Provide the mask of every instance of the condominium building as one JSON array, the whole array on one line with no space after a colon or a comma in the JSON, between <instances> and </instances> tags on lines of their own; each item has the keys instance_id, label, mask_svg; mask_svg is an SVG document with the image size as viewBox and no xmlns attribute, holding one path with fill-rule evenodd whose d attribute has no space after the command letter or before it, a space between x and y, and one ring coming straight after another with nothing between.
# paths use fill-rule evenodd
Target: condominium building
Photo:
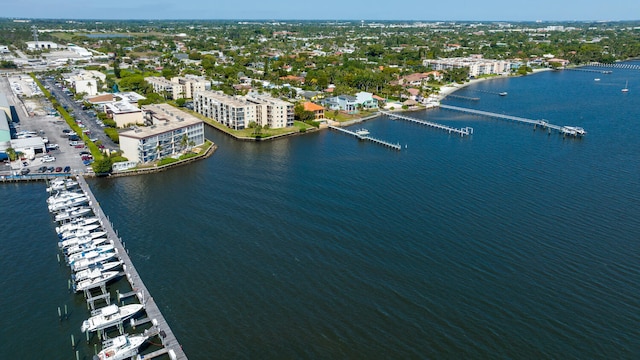
<instances>
[{"instance_id":1,"label":"condominium building","mask_svg":"<svg viewBox=\"0 0 640 360\"><path fill-rule=\"evenodd\" d=\"M201 78L193 77L175 77L170 80L168 80L162 77L146 77L145 80L153 87L154 91L170 99L192 98L196 92L203 91L210 87L210 82Z\"/></svg>"},{"instance_id":2,"label":"condominium building","mask_svg":"<svg viewBox=\"0 0 640 360\"><path fill-rule=\"evenodd\" d=\"M132 161L143 163L149 162L172 156L188 150L190 147L204 144L204 122L191 115L166 104L143 105L142 110L147 121L153 125L145 127L138 127L133 130L120 133L120 148L123 152L123 156Z\"/></svg>"},{"instance_id":3,"label":"condominium building","mask_svg":"<svg viewBox=\"0 0 640 360\"><path fill-rule=\"evenodd\" d=\"M273 128L280 128L293 126L294 105L288 102L273 98L269 96L258 95L254 94L243 97L233 97L219 92L207 91L195 93L194 102L194 110L199 113L220 123L232 129L237 130L248 128L250 123L254 122L258 125Z\"/></svg>"},{"instance_id":4,"label":"condominium building","mask_svg":"<svg viewBox=\"0 0 640 360\"><path fill-rule=\"evenodd\" d=\"M469 68L469 76L474 77L481 75L499 74L498 75L511 73L510 72L512 65L511 61L501 60L484 59L480 56L477 55L469 57L464 57L436 59L429 59L423 60L423 65L427 67L430 66L435 70L445 70L461 68L465 67Z\"/></svg>"},{"instance_id":5,"label":"condominium building","mask_svg":"<svg viewBox=\"0 0 640 360\"><path fill-rule=\"evenodd\" d=\"M124 127L130 125L140 124L144 123L143 112L137 106L132 104L127 101L117 101L119 102L107 103L104 104L104 111L109 118L113 119L116 123L117 127Z\"/></svg>"}]
</instances>

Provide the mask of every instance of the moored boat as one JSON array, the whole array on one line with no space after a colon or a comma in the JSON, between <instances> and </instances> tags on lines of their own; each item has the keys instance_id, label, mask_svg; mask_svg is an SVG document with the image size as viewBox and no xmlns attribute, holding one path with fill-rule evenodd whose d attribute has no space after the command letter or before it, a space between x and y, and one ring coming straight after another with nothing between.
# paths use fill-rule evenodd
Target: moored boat
<instances>
[{"instance_id":1,"label":"moored boat","mask_svg":"<svg viewBox=\"0 0 640 360\"><path fill-rule=\"evenodd\" d=\"M93 311L90 318L84 321L81 327L81 332L94 331L105 329L109 327L114 326L123 321L131 317L141 310L144 306L141 304L133 304L120 307L114 304Z\"/></svg>"},{"instance_id":2,"label":"moored boat","mask_svg":"<svg viewBox=\"0 0 640 360\"><path fill-rule=\"evenodd\" d=\"M76 272L84 270L99 263L103 263L109 261L117 255L117 248L112 252L108 252L102 253L96 257L89 259L82 259L77 261L70 265L72 271Z\"/></svg>"},{"instance_id":3,"label":"moored boat","mask_svg":"<svg viewBox=\"0 0 640 360\"><path fill-rule=\"evenodd\" d=\"M139 353L139 347L149 338L144 335L130 335L126 334L110 339L103 341L103 349L98 354L94 356L93 360L122 360L133 357Z\"/></svg>"},{"instance_id":4,"label":"moored boat","mask_svg":"<svg viewBox=\"0 0 640 360\"><path fill-rule=\"evenodd\" d=\"M101 272L98 276L91 278L87 278L76 282L73 286L75 292L81 292L79 291L89 290L93 288L98 287L118 277L119 273L118 271L109 271L105 272Z\"/></svg>"},{"instance_id":5,"label":"moored boat","mask_svg":"<svg viewBox=\"0 0 640 360\"><path fill-rule=\"evenodd\" d=\"M122 261L114 261L112 262L100 263L81 271L79 271L71 275L72 279L77 282L81 281L85 279L98 277L102 273L107 271L112 270L122 265Z\"/></svg>"}]
</instances>

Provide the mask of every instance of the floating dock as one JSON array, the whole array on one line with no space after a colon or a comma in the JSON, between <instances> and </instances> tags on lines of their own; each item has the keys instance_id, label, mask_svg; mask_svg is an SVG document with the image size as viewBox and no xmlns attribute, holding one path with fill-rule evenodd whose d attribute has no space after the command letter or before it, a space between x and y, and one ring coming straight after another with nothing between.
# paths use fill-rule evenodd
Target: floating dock
<instances>
[{"instance_id":1,"label":"floating dock","mask_svg":"<svg viewBox=\"0 0 640 360\"><path fill-rule=\"evenodd\" d=\"M419 124L442 130L446 131L450 134L453 133L458 134L461 136L467 136L473 134L473 128L469 127L461 128L456 128L436 123L414 118L398 114L385 111L381 111L379 112L392 118L405 120Z\"/></svg>"},{"instance_id":2,"label":"floating dock","mask_svg":"<svg viewBox=\"0 0 640 360\"><path fill-rule=\"evenodd\" d=\"M369 141L400 151L402 148L400 144L395 144L385 141L371 137L367 135L362 135L357 132L355 132L335 126L331 125L330 124L329 128L335 130L354 136L360 140L365 140Z\"/></svg>"},{"instance_id":3,"label":"floating dock","mask_svg":"<svg viewBox=\"0 0 640 360\"><path fill-rule=\"evenodd\" d=\"M146 287L132 262L119 237L113 228L109 220L102 210L97 200L91 191L86 181L82 175L78 175L77 180L80 187L90 199L89 205L106 233L108 238L113 240L118 256L123 263L123 269L130 284L141 304L144 304L144 309L149 319L153 319L159 334L163 349L156 352L158 356L169 352L171 359L187 359L187 358L176 338L162 314L154 299ZM150 353L142 358L149 359L153 357Z\"/></svg>"},{"instance_id":4,"label":"floating dock","mask_svg":"<svg viewBox=\"0 0 640 360\"><path fill-rule=\"evenodd\" d=\"M440 108L477 115L500 119L524 123L534 125L534 128L538 126L542 127L544 129L555 130L564 135L579 137L586 135L586 131L581 127L553 125L544 120L537 120L501 114L478 110L465 108L454 106L441 104Z\"/></svg>"}]
</instances>

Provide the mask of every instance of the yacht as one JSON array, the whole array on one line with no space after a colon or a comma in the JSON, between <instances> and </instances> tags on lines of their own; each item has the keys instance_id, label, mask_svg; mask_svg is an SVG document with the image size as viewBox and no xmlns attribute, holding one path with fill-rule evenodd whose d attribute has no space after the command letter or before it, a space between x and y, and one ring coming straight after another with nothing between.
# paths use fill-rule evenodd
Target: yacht
<instances>
[{"instance_id":1,"label":"yacht","mask_svg":"<svg viewBox=\"0 0 640 360\"><path fill-rule=\"evenodd\" d=\"M143 304L133 304L120 307L114 304L93 311L90 318L84 321L81 327L81 332L96 331L108 328L117 324L131 317L144 308Z\"/></svg>"},{"instance_id":2,"label":"yacht","mask_svg":"<svg viewBox=\"0 0 640 360\"><path fill-rule=\"evenodd\" d=\"M102 245L96 247L92 250L79 252L74 253L67 256L67 262L71 265L83 259L92 259L97 257L104 253L115 250L113 245Z\"/></svg>"},{"instance_id":3,"label":"yacht","mask_svg":"<svg viewBox=\"0 0 640 360\"><path fill-rule=\"evenodd\" d=\"M67 239L73 237L78 237L85 236L89 234L94 230L98 229L101 226L97 224L93 224L89 225L83 226L78 226L74 229L69 230L62 232L58 234L59 238L63 239Z\"/></svg>"},{"instance_id":4,"label":"yacht","mask_svg":"<svg viewBox=\"0 0 640 360\"><path fill-rule=\"evenodd\" d=\"M80 281L76 282L73 286L75 292L79 292L92 289L100 286L118 277L119 273L118 271L108 271L106 272L101 272L98 276L91 278L87 278Z\"/></svg>"},{"instance_id":5,"label":"yacht","mask_svg":"<svg viewBox=\"0 0 640 360\"><path fill-rule=\"evenodd\" d=\"M89 198L86 196L80 196L82 197L77 197L63 201L57 201L49 205L48 208L50 212L58 212L70 208L85 204L89 202Z\"/></svg>"},{"instance_id":6,"label":"yacht","mask_svg":"<svg viewBox=\"0 0 640 360\"><path fill-rule=\"evenodd\" d=\"M97 238L92 240L87 243L71 246L63 249L63 252L68 256L76 253L89 251L99 249L103 244L107 242L107 238ZM113 246L113 242L111 240L109 246Z\"/></svg>"},{"instance_id":7,"label":"yacht","mask_svg":"<svg viewBox=\"0 0 640 360\"><path fill-rule=\"evenodd\" d=\"M64 232L78 229L85 226L92 225L100 220L96 217L89 217L87 218L78 218L69 222L69 223L56 227L56 231L59 235Z\"/></svg>"},{"instance_id":8,"label":"yacht","mask_svg":"<svg viewBox=\"0 0 640 360\"><path fill-rule=\"evenodd\" d=\"M54 219L58 222L77 218L85 215L91 212L91 208L87 207L78 207L76 208L71 208L57 214L56 214Z\"/></svg>"},{"instance_id":9,"label":"yacht","mask_svg":"<svg viewBox=\"0 0 640 360\"><path fill-rule=\"evenodd\" d=\"M56 191L71 189L79 185L78 184L77 182L71 179L67 179L65 180L56 180L52 182L51 182L50 186L45 189L49 193Z\"/></svg>"},{"instance_id":10,"label":"yacht","mask_svg":"<svg viewBox=\"0 0 640 360\"><path fill-rule=\"evenodd\" d=\"M50 205L54 204L58 202L63 202L72 199L80 197L87 196L83 193L79 192L72 192L67 191L63 192L60 192L55 195L50 196L47 200L47 203Z\"/></svg>"},{"instance_id":11,"label":"yacht","mask_svg":"<svg viewBox=\"0 0 640 360\"><path fill-rule=\"evenodd\" d=\"M138 348L149 338L144 335L130 335L127 334L103 341L103 350L94 356L93 360L122 360L131 358L138 354Z\"/></svg>"},{"instance_id":12,"label":"yacht","mask_svg":"<svg viewBox=\"0 0 640 360\"><path fill-rule=\"evenodd\" d=\"M77 261L70 265L72 271L77 272L87 269L97 264L106 262L110 260L115 257L117 253L117 248L112 252L108 252L102 253L96 257L89 259L82 259Z\"/></svg>"},{"instance_id":13,"label":"yacht","mask_svg":"<svg viewBox=\"0 0 640 360\"><path fill-rule=\"evenodd\" d=\"M72 246L78 245L82 245L87 244L93 241L106 235L106 232L102 231L98 231L100 232L95 232L88 234L84 236L78 236L65 239L59 241L58 244L59 247L65 249Z\"/></svg>"},{"instance_id":14,"label":"yacht","mask_svg":"<svg viewBox=\"0 0 640 360\"><path fill-rule=\"evenodd\" d=\"M95 278L99 276L104 272L115 269L122 265L122 261L112 261L114 262L109 262L97 264L93 266L75 273L71 276L74 281L79 282L86 279Z\"/></svg>"}]
</instances>

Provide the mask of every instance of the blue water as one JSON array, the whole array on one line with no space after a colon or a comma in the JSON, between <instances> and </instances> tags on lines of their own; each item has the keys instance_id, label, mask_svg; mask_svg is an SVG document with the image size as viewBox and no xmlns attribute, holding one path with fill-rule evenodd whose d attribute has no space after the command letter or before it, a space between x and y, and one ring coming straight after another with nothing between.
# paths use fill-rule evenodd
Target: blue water
<instances>
[{"instance_id":1,"label":"blue water","mask_svg":"<svg viewBox=\"0 0 640 360\"><path fill-rule=\"evenodd\" d=\"M373 136L406 145L400 153L329 130L265 143L241 143L211 130L207 135L220 147L210 159L152 176L92 180L91 187L127 245L134 263L190 359L377 358L489 358L633 359L640 357L640 250L640 148L638 122L640 71L616 70L611 76L575 71L547 72L525 77L482 82L456 94L482 98L479 102L449 99L448 104L549 121L557 125L582 126L589 134L583 139L566 138L524 125L442 110L415 112L413 116L458 127L473 126L474 136L462 138L419 125L383 117L355 126L369 129ZM86 313L81 297L67 293L67 269L58 267L55 257L53 226L46 211L44 185L1 185L3 227L0 233L3 254L1 315L12 326L0 328L0 358L39 358L43 349L55 349L60 359L73 357L69 339ZM59 323L55 307L67 303L75 307L74 318ZM508 92L506 97L475 91ZM628 79L630 93L619 92ZM84 355L93 350L79 348Z\"/></svg>"}]
</instances>

